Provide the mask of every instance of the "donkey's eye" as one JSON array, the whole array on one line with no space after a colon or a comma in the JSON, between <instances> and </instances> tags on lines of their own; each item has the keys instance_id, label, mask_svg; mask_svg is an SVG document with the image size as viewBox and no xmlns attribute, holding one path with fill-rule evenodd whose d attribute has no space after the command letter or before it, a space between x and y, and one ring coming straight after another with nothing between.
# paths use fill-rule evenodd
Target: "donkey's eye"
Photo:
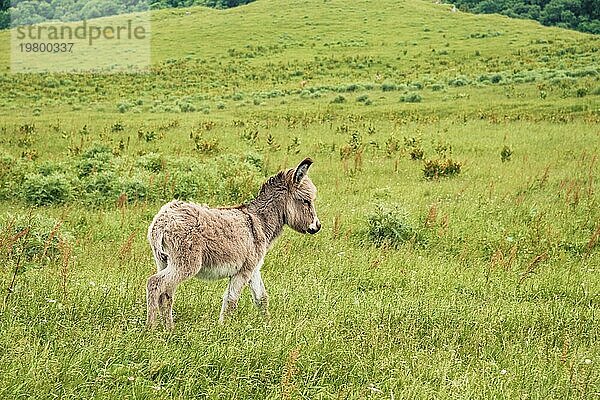
<instances>
[{"instance_id":1,"label":"donkey's eye","mask_svg":"<svg viewBox=\"0 0 600 400\"><path fill-rule=\"evenodd\" d=\"M310 206L311 202L309 200L303 199L302 198L302 203L307 206Z\"/></svg>"}]
</instances>

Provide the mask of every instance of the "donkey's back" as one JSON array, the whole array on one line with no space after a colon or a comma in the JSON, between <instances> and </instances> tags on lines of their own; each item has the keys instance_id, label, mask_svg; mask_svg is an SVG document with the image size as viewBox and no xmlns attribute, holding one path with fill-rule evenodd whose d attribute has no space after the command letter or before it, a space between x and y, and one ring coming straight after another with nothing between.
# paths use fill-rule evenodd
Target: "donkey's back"
<instances>
[{"instance_id":1,"label":"donkey's back","mask_svg":"<svg viewBox=\"0 0 600 400\"><path fill-rule=\"evenodd\" d=\"M266 249L261 245L261 241L252 220L251 216L241 208L210 208L203 205L175 200L164 205L154 218L148 230L148 239L153 251L158 271L166 268L169 262L180 264L178 258L184 257L195 264L191 267L196 270L197 277L209 279L216 279L231 275L225 275L208 271L213 268L230 269L232 273L236 272L246 264L254 265Z\"/></svg>"}]
</instances>

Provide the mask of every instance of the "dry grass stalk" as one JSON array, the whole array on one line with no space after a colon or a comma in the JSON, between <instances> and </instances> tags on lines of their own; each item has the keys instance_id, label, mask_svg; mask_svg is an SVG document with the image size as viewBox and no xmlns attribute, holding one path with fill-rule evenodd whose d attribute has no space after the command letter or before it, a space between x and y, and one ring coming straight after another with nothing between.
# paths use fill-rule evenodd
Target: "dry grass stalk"
<instances>
[{"instance_id":1,"label":"dry grass stalk","mask_svg":"<svg viewBox=\"0 0 600 400\"><path fill-rule=\"evenodd\" d=\"M296 384L294 382L294 377L298 371L296 364L300 354L300 348L296 347L289 352L288 358L284 367L281 380L282 392L282 397L287 400L292 398L292 393L297 390Z\"/></svg>"},{"instance_id":2,"label":"dry grass stalk","mask_svg":"<svg viewBox=\"0 0 600 400\"><path fill-rule=\"evenodd\" d=\"M68 280L70 269L70 262L72 254L72 246L67 242L63 240L59 240L59 247L61 254L60 279L61 290L63 294L63 299L66 299L68 294Z\"/></svg>"},{"instance_id":3,"label":"dry grass stalk","mask_svg":"<svg viewBox=\"0 0 600 400\"><path fill-rule=\"evenodd\" d=\"M585 257L588 257L593 249L596 247L600 238L600 223L598 223L595 230L587 244L586 247Z\"/></svg>"},{"instance_id":4,"label":"dry grass stalk","mask_svg":"<svg viewBox=\"0 0 600 400\"><path fill-rule=\"evenodd\" d=\"M44 248L41 256L42 260L45 257L54 237L55 237L59 229L63 222L62 220L59 220L54 226L44 244Z\"/></svg>"},{"instance_id":5,"label":"dry grass stalk","mask_svg":"<svg viewBox=\"0 0 600 400\"><path fill-rule=\"evenodd\" d=\"M529 264L526 270L522 275L519 281L519 285L520 284L529 276L533 273L534 273L537 266L540 262L545 261L548 257L547 253L543 253L541 254L536 256Z\"/></svg>"},{"instance_id":6,"label":"dry grass stalk","mask_svg":"<svg viewBox=\"0 0 600 400\"><path fill-rule=\"evenodd\" d=\"M129 236L127 240L124 242L119 251L119 260L123 260L131 255L132 245L134 240L137 233L136 231L133 231Z\"/></svg>"},{"instance_id":7,"label":"dry grass stalk","mask_svg":"<svg viewBox=\"0 0 600 400\"><path fill-rule=\"evenodd\" d=\"M332 236L334 240L338 238L340 233L341 221L341 213L340 215L339 213L335 215L332 230Z\"/></svg>"},{"instance_id":8,"label":"dry grass stalk","mask_svg":"<svg viewBox=\"0 0 600 400\"><path fill-rule=\"evenodd\" d=\"M438 213L438 207L437 203L433 203L429 208L427 217L426 218L425 223L425 227L429 228L430 227L434 226L436 222Z\"/></svg>"}]
</instances>

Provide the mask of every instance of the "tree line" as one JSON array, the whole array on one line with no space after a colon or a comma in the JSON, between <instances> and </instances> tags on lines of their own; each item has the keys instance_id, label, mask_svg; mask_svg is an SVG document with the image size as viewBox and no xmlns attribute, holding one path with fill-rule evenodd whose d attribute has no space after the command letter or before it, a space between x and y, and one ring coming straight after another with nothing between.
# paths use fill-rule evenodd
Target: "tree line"
<instances>
[{"instance_id":1,"label":"tree line","mask_svg":"<svg viewBox=\"0 0 600 400\"><path fill-rule=\"evenodd\" d=\"M148 1L140 0L45 0L41 1L23 0L0 0L0 29L5 29L11 26L28 25L52 20L63 21L77 21L120 14L166 8L185 7L200 5L216 8L230 8L249 3L255 0L152 0Z\"/></svg>"},{"instance_id":2,"label":"tree line","mask_svg":"<svg viewBox=\"0 0 600 400\"><path fill-rule=\"evenodd\" d=\"M489 14L496 13L515 18L535 19L544 25L577 30L596 34L600 34L600 0L452 0L457 8L464 11Z\"/></svg>"}]
</instances>

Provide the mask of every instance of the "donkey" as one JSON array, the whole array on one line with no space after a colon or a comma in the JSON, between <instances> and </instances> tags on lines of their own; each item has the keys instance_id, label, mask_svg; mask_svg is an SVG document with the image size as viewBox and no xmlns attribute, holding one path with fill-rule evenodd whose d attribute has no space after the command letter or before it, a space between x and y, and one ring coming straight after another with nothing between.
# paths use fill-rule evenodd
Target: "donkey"
<instances>
[{"instance_id":1,"label":"donkey","mask_svg":"<svg viewBox=\"0 0 600 400\"><path fill-rule=\"evenodd\" d=\"M148 237L158 272L149 277L147 284L147 326L153 328L160 311L168 329L173 327L172 309L176 287L183 281L194 276L208 280L229 278L229 284L224 294L219 320L221 324L235 309L244 286L248 284L255 305L264 317L268 318L268 296L262 279L260 270L267 252L286 225L301 233L315 234L322 228L314 206L317 190L307 174L309 168L313 161L307 157L295 168L282 171L271 177L263 184L257 197L249 202L232 208L210 208L206 206L175 200L164 205L154 218L148 229Z\"/></svg>"}]
</instances>

